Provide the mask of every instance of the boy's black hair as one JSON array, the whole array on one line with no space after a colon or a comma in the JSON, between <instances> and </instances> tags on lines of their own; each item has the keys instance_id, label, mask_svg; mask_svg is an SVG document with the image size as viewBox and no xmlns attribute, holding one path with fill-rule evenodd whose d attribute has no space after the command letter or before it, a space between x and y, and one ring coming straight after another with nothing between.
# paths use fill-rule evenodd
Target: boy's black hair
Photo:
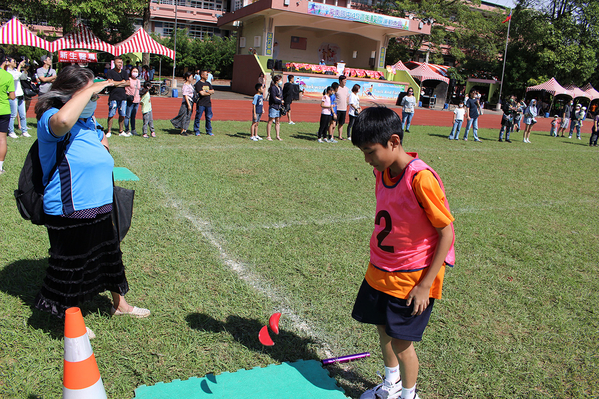
<instances>
[{"instance_id":1,"label":"boy's black hair","mask_svg":"<svg viewBox=\"0 0 599 399\"><path fill-rule=\"evenodd\" d=\"M294 75L288 75L288 81L292 81L294 79Z\"/></svg>"},{"instance_id":2,"label":"boy's black hair","mask_svg":"<svg viewBox=\"0 0 599 399\"><path fill-rule=\"evenodd\" d=\"M403 144L403 132L401 119L396 112L383 106L373 106L359 113L352 130L352 144L358 147L362 147L368 144L380 144L386 147L388 142L393 134L397 134L400 139L400 143Z\"/></svg>"},{"instance_id":3,"label":"boy's black hair","mask_svg":"<svg viewBox=\"0 0 599 399\"><path fill-rule=\"evenodd\" d=\"M339 85L339 83L335 82L334 81L331 85L331 87L335 92L338 89Z\"/></svg>"},{"instance_id":4,"label":"boy's black hair","mask_svg":"<svg viewBox=\"0 0 599 399\"><path fill-rule=\"evenodd\" d=\"M262 85L261 83L256 83L255 86L256 93L262 86Z\"/></svg>"}]
</instances>

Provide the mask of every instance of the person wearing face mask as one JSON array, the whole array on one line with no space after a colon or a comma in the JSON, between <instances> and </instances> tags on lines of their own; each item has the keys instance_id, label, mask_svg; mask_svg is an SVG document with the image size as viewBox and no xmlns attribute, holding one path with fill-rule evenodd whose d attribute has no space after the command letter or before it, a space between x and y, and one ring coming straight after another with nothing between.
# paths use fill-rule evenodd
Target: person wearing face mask
<instances>
[{"instance_id":1,"label":"person wearing face mask","mask_svg":"<svg viewBox=\"0 0 599 399\"><path fill-rule=\"evenodd\" d=\"M573 111L573 100L569 100L571 101L569 103L565 105L563 113L562 120L560 127L557 133L559 137L560 133L561 133L561 137L564 137L564 133L570 123L572 111Z\"/></svg>"},{"instance_id":2,"label":"person wearing face mask","mask_svg":"<svg viewBox=\"0 0 599 399\"><path fill-rule=\"evenodd\" d=\"M43 204L50 245L48 266L41 290L35 300L35 308L62 318L69 307L76 306L102 292L108 290L112 293L113 305L110 311L112 315L128 315L132 317L147 317L151 311L129 305L124 297L129 288L124 269L120 244L115 232L112 219L113 189L112 173L114 162L108 150L108 141L104 133L96 128L93 116L97 103L98 93L108 86L113 86L114 82L110 80L94 83L94 75L90 70L76 66L66 66L57 76L50 91L39 98L35 108L38 125L39 156L43 172L44 195Z\"/></svg>"},{"instance_id":3,"label":"person wearing face mask","mask_svg":"<svg viewBox=\"0 0 599 399\"><path fill-rule=\"evenodd\" d=\"M536 118L537 114L537 103L535 99L532 99L529 104L524 113L523 121L526 126L523 133L523 143L531 143L529 139L531 130L533 125L537 122L535 118Z\"/></svg>"},{"instance_id":4,"label":"person wearing face mask","mask_svg":"<svg viewBox=\"0 0 599 399\"><path fill-rule=\"evenodd\" d=\"M413 88L409 87L407 91L407 95L403 97L400 105L402 106L402 129L407 133L409 133L411 122L415 111L416 101Z\"/></svg>"},{"instance_id":5,"label":"person wearing face mask","mask_svg":"<svg viewBox=\"0 0 599 399\"><path fill-rule=\"evenodd\" d=\"M280 110L283 104L282 77L281 75L277 75L272 78L270 89L269 87L269 119L267 125L267 140L272 142L271 133L271 128L273 121L275 124L275 131L277 140L282 141L280 134Z\"/></svg>"},{"instance_id":6,"label":"person wearing face mask","mask_svg":"<svg viewBox=\"0 0 599 399\"><path fill-rule=\"evenodd\" d=\"M129 81L129 85L124 88L127 96L127 104L125 120L124 119L125 133L129 136L131 135L140 136L136 131L135 123L136 115L141 97L140 98L141 83L138 78L139 74L139 70L137 66L131 68L131 71Z\"/></svg>"},{"instance_id":7,"label":"person wearing face mask","mask_svg":"<svg viewBox=\"0 0 599 399\"><path fill-rule=\"evenodd\" d=\"M498 142L503 142L503 135L505 130L506 136L505 142L511 143L510 134L513 130L514 123L515 117L517 114L517 105L514 94L509 99L503 102L501 107L503 112Z\"/></svg>"}]
</instances>

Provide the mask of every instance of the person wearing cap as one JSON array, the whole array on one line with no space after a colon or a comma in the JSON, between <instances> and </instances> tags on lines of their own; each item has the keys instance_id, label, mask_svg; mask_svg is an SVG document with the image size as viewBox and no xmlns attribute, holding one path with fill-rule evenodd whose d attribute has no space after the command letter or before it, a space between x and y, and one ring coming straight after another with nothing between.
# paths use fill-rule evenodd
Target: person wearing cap
<instances>
[{"instance_id":1,"label":"person wearing cap","mask_svg":"<svg viewBox=\"0 0 599 399\"><path fill-rule=\"evenodd\" d=\"M57 75L56 70L52 69L52 55L42 55L40 59L42 63L42 67L37 69L37 77L40 82L39 89L39 94L41 95L47 93L50 89Z\"/></svg>"},{"instance_id":2,"label":"person wearing cap","mask_svg":"<svg viewBox=\"0 0 599 399\"><path fill-rule=\"evenodd\" d=\"M572 138L573 130L576 129L577 139L581 140L581 131L582 123L586 115L586 107L581 107L581 105L577 103L575 110L573 120L573 122L570 128L569 138L571 139Z\"/></svg>"}]
</instances>

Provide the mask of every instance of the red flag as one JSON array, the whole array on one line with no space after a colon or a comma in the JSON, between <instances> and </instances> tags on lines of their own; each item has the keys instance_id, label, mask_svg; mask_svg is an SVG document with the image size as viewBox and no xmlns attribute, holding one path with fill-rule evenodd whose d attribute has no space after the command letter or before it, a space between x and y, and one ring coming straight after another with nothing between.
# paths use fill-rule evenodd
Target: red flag
<instances>
[{"instance_id":1,"label":"red flag","mask_svg":"<svg viewBox=\"0 0 599 399\"><path fill-rule=\"evenodd\" d=\"M505 23L511 20L512 16L512 11L510 11L510 13L507 17L502 23Z\"/></svg>"}]
</instances>

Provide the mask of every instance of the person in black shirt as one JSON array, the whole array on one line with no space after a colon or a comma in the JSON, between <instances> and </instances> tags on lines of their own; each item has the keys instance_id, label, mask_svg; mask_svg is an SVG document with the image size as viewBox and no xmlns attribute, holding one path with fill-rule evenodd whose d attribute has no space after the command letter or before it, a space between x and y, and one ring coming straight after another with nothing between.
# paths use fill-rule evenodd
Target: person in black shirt
<instances>
[{"instance_id":1,"label":"person in black shirt","mask_svg":"<svg viewBox=\"0 0 599 399\"><path fill-rule=\"evenodd\" d=\"M108 100L109 110L107 122L107 131L106 136L111 137L112 121L118 110L119 115L118 119L119 123L119 136L129 137L132 134L124 133L124 122L126 114L127 104L125 86L129 86L129 75L123 68L123 60L119 57L114 58L115 68L108 71L106 75L107 79L112 79L114 83L114 86L110 92Z\"/></svg>"},{"instance_id":2,"label":"person in black shirt","mask_svg":"<svg viewBox=\"0 0 599 399\"><path fill-rule=\"evenodd\" d=\"M284 84L283 89L283 96L284 108L290 125L295 125L291 118L291 105L293 101L296 90L296 86L294 82L294 76L289 74L288 78L288 82Z\"/></svg>"},{"instance_id":3,"label":"person in black shirt","mask_svg":"<svg viewBox=\"0 0 599 399\"><path fill-rule=\"evenodd\" d=\"M196 136L200 136L200 120L205 110L206 135L213 136L211 122L213 114L211 108L211 95L215 92L210 82L207 82L208 74L208 70L202 70L200 74L201 78L194 86L196 91L199 95L199 99L196 106L196 112L194 124L194 131Z\"/></svg>"}]
</instances>

